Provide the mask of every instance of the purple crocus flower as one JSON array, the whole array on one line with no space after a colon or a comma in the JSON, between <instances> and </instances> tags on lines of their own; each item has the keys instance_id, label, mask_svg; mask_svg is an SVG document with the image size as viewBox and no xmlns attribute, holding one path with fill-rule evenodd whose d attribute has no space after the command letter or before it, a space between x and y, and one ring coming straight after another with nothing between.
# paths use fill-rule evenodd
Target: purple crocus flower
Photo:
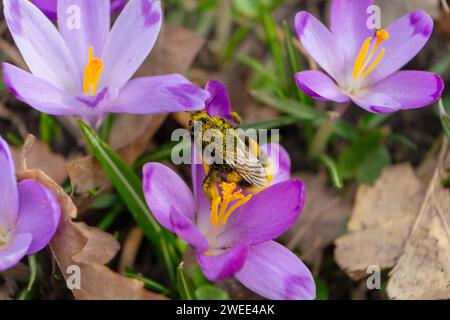
<instances>
[{"instance_id":1,"label":"purple crocus flower","mask_svg":"<svg viewBox=\"0 0 450 320\"><path fill-rule=\"evenodd\" d=\"M50 19L55 20L57 17L57 1L59 0L30 0ZM116 12L122 10L125 5L127 0L111 0L111 12Z\"/></svg>"},{"instance_id":2,"label":"purple crocus flower","mask_svg":"<svg viewBox=\"0 0 450 320\"><path fill-rule=\"evenodd\" d=\"M8 88L16 97L39 111L53 115L75 115L90 123L93 127L98 127L108 112L117 113L151 114L200 109L208 96L207 92L197 87L178 74L130 79L154 46L162 24L161 1L151 0L129 0L110 31L110 0L87 1L83 0L58 0L58 20L59 32L49 19L34 5L27 0L4 0L4 14L11 33L32 74L6 63L3 64L3 79Z\"/></svg>"},{"instance_id":3,"label":"purple crocus flower","mask_svg":"<svg viewBox=\"0 0 450 320\"><path fill-rule=\"evenodd\" d=\"M143 170L143 188L148 205L156 219L166 228L176 234L187 242L194 248L197 260L206 277L212 281L221 280L233 276L244 285L260 295L270 299L315 299L315 284L311 273L299 258L286 248L273 240L281 235L294 224L304 205L306 193L304 185L299 180L290 180L290 161L287 152L277 144L260 146L269 156L279 152L278 165L274 163L276 175L270 186L255 194L244 195L245 191L241 190L233 183L222 183L220 187L221 194L220 201L212 205L202 189L205 173L203 165L194 161L192 166L193 194L182 179L168 167L158 163L147 163ZM229 118L231 109L225 89L219 82L210 82L207 86L212 98L207 102L207 112L211 115Z\"/></svg>"},{"instance_id":4,"label":"purple crocus flower","mask_svg":"<svg viewBox=\"0 0 450 320\"><path fill-rule=\"evenodd\" d=\"M305 93L318 100L344 103L352 101L367 111L375 113L388 113L403 109L414 109L430 105L440 98L444 87L443 79L434 73L422 71L398 71L406 64L421 50L431 35L433 28L433 20L423 11L415 11L399 19L385 29L377 30L369 29L367 22L369 17L366 10L373 4L373 0L333 0L331 12L331 31L313 16L304 11L298 13L295 20L295 25L298 36L305 49L327 74L320 71L309 71L299 72L295 77L297 84Z\"/></svg>"},{"instance_id":5,"label":"purple crocus flower","mask_svg":"<svg viewBox=\"0 0 450 320\"><path fill-rule=\"evenodd\" d=\"M61 209L54 195L43 186L32 180L24 180L17 184L16 180L14 163L7 143L0 137L0 243L0 272L14 266L26 255L34 254L44 248L52 238L60 221Z\"/></svg>"}]
</instances>

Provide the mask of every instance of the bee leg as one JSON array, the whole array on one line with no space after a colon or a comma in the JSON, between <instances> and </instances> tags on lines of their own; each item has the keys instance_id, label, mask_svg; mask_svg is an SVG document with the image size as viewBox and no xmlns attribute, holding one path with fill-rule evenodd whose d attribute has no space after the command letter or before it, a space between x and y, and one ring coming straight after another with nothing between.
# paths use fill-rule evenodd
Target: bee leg
<instances>
[{"instance_id":1,"label":"bee leg","mask_svg":"<svg viewBox=\"0 0 450 320\"><path fill-rule=\"evenodd\" d=\"M231 112L231 116L233 120L238 126L241 125L242 121L242 119L239 114L235 112Z\"/></svg>"},{"instance_id":2,"label":"bee leg","mask_svg":"<svg viewBox=\"0 0 450 320\"><path fill-rule=\"evenodd\" d=\"M230 172L232 173L228 173L226 176L228 182L233 183L239 184L243 179L242 178L237 172Z\"/></svg>"},{"instance_id":3,"label":"bee leg","mask_svg":"<svg viewBox=\"0 0 450 320\"><path fill-rule=\"evenodd\" d=\"M212 170L209 170L209 171L203 182L202 187L205 193L211 202L214 198L215 198L220 196L216 185L217 178L217 174Z\"/></svg>"}]
</instances>

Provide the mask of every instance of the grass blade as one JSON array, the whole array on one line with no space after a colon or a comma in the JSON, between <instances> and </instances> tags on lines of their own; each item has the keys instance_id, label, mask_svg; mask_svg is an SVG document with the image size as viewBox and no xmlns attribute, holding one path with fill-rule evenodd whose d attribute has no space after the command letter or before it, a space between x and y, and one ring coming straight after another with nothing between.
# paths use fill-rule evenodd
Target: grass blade
<instances>
[{"instance_id":1,"label":"grass blade","mask_svg":"<svg viewBox=\"0 0 450 320\"><path fill-rule=\"evenodd\" d=\"M136 279L143 282L146 289L150 290L153 292L159 293L163 295L165 295L169 294L169 290L165 287L159 283L155 281L143 276L142 274L134 272L131 268L126 268L124 275L130 278L135 279Z\"/></svg>"},{"instance_id":2,"label":"grass blade","mask_svg":"<svg viewBox=\"0 0 450 320\"><path fill-rule=\"evenodd\" d=\"M339 171L335 162L335 161L328 156L324 154L320 154L317 158L325 167L330 177L332 182L335 187L341 189L343 186L343 180L342 176Z\"/></svg>"},{"instance_id":3,"label":"grass blade","mask_svg":"<svg viewBox=\"0 0 450 320\"><path fill-rule=\"evenodd\" d=\"M177 287L180 294L182 300L196 300L195 292L194 291L192 285L186 275L184 271L183 261L178 267L177 270Z\"/></svg>"},{"instance_id":4,"label":"grass blade","mask_svg":"<svg viewBox=\"0 0 450 320\"><path fill-rule=\"evenodd\" d=\"M278 38L277 33L277 27L275 22L271 14L271 7L261 1L259 4L261 22L265 31L266 41L270 49L271 54L275 65L276 73L278 80L282 85L280 86L285 87L285 79L287 79L285 64L284 54L282 45Z\"/></svg>"},{"instance_id":5,"label":"grass blade","mask_svg":"<svg viewBox=\"0 0 450 320\"><path fill-rule=\"evenodd\" d=\"M283 29L285 44L286 51L289 64L289 68L290 72L288 81L290 84L292 92L294 92L300 101L307 105L312 105L311 99L305 94L297 86L294 79L296 73L303 70L303 66L301 60L292 40L292 36L288 22L285 19L283 22Z\"/></svg>"},{"instance_id":6,"label":"grass blade","mask_svg":"<svg viewBox=\"0 0 450 320\"><path fill-rule=\"evenodd\" d=\"M31 291L36 280L37 276L37 257L35 253L34 255L28 256L28 259L30 271L30 276L27 288L27 291Z\"/></svg>"},{"instance_id":7,"label":"grass blade","mask_svg":"<svg viewBox=\"0 0 450 320\"><path fill-rule=\"evenodd\" d=\"M265 92L260 90L251 90L250 92L252 96L260 102L279 110L296 118L300 120L306 120L311 121L315 120L326 119L327 115L322 112L312 108L305 104L293 99L276 97Z\"/></svg>"}]
</instances>

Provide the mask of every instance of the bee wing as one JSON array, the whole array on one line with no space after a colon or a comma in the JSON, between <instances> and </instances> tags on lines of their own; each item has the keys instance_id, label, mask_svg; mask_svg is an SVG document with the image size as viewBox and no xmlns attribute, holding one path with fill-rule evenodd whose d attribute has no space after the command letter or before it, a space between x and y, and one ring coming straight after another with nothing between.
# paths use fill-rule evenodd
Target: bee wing
<instances>
[{"instance_id":1,"label":"bee wing","mask_svg":"<svg viewBox=\"0 0 450 320\"><path fill-rule=\"evenodd\" d=\"M232 146L228 146L227 143L226 161L245 181L254 186L261 187L265 187L268 183L268 176L265 168L261 161L258 158L255 151L252 151L252 148L247 146L241 137L236 137L238 138L234 140L236 145L234 151Z\"/></svg>"}]
</instances>

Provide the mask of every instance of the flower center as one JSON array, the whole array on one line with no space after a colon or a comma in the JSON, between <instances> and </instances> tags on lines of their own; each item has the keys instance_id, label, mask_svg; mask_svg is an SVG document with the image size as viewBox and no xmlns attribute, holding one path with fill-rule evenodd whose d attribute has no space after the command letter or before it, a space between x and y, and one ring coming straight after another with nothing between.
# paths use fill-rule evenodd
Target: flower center
<instances>
[{"instance_id":1,"label":"flower center","mask_svg":"<svg viewBox=\"0 0 450 320\"><path fill-rule=\"evenodd\" d=\"M216 227L224 226L227 222L231 214L238 208L243 205L251 199L252 195L243 196L241 189L237 189L236 183L221 182L221 189L222 193L220 194L217 189L215 189L212 204L210 219L210 223Z\"/></svg>"},{"instance_id":2,"label":"flower center","mask_svg":"<svg viewBox=\"0 0 450 320\"><path fill-rule=\"evenodd\" d=\"M377 57L375 59L374 56L381 43L389 39L389 35L388 31L384 29L376 30L376 41L371 50L369 54L370 46L371 48L372 37L367 38L364 42L356 59L354 64L353 75L354 80L362 80L366 78L376 67L382 59L385 53L385 48L382 48Z\"/></svg>"},{"instance_id":3,"label":"flower center","mask_svg":"<svg viewBox=\"0 0 450 320\"><path fill-rule=\"evenodd\" d=\"M85 94L95 95L97 91L97 87L103 70L103 61L99 58L94 56L93 47L89 47L88 56L88 61L86 66L84 70L84 76L83 89Z\"/></svg>"},{"instance_id":4,"label":"flower center","mask_svg":"<svg viewBox=\"0 0 450 320\"><path fill-rule=\"evenodd\" d=\"M9 240L8 235L4 232L2 228L0 226L0 248L7 244Z\"/></svg>"}]
</instances>

